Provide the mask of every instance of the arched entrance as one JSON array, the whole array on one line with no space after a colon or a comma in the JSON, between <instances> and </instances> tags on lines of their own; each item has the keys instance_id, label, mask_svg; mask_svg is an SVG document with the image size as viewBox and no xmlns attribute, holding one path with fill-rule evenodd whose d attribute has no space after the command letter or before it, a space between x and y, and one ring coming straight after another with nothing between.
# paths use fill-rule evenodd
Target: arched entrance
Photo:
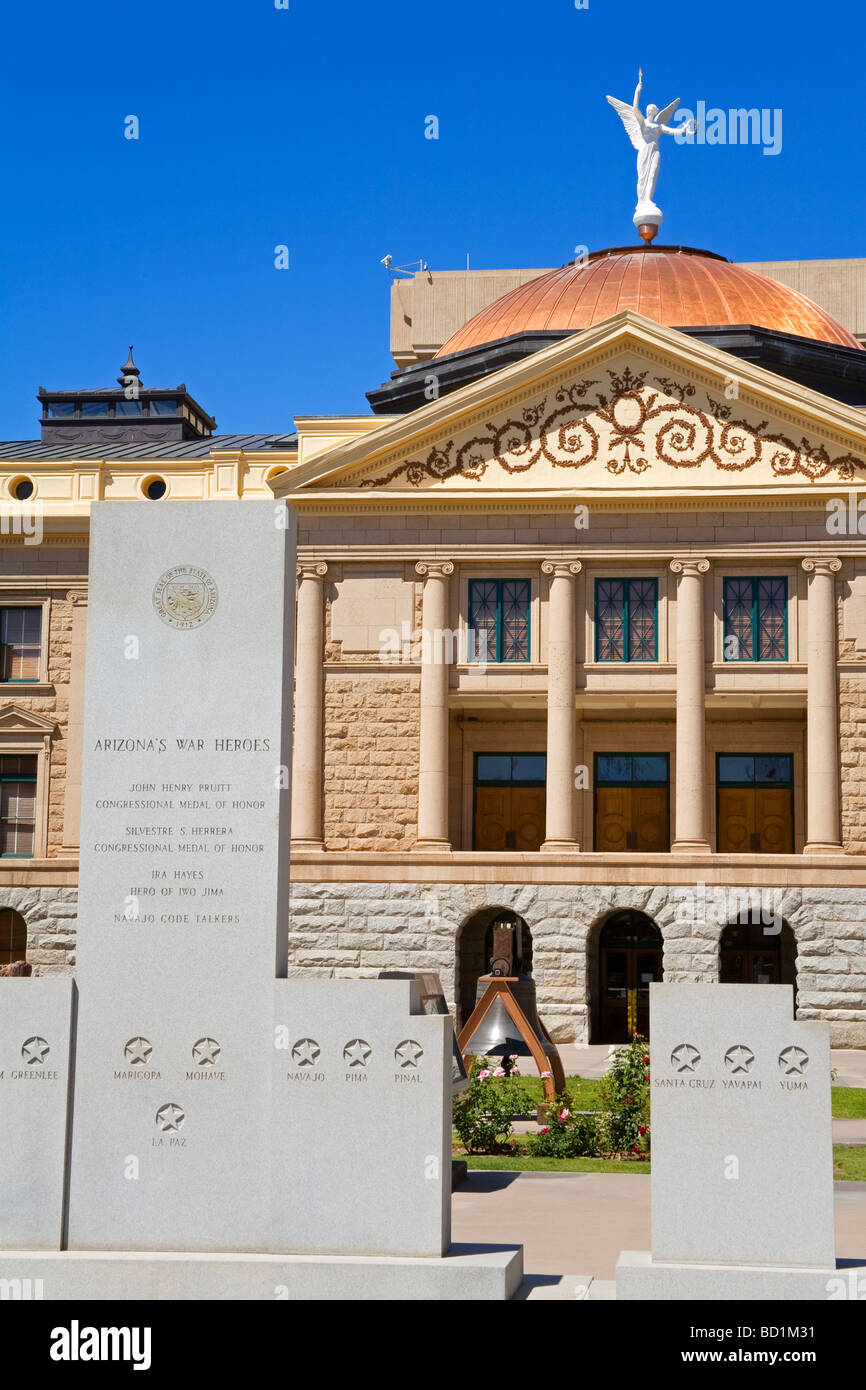
<instances>
[{"instance_id":1,"label":"arched entrance","mask_svg":"<svg viewBox=\"0 0 866 1390\"><path fill-rule=\"evenodd\" d=\"M796 985L796 943L790 927L783 920L778 931L760 920L727 924L721 933L719 949L719 978L721 983L777 983Z\"/></svg>"},{"instance_id":2,"label":"arched entrance","mask_svg":"<svg viewBox=\"0 0 866 1390\"><path fill-rule=\"evenodd\" d=\"M27 928L25 920L21 914L10 908L0 909L0 967L26 961Z\"/></svg>"},{"instance_id":3,"label":"arched entrance","mask_svg":"<svg viewBox=\"0 0 866 1390\"><path fill-rule=\"evenodd\" d=\"M598 986L594 1016L593 1042L626 1043L635 1031L644 1036L649 1036L649 985L663 978L663 939L658 927L646 914L633 910L620 910L609 916L600 929L598 940Z\"/></svg>"},{"instance_id":4,"label":"arched entrance","mask_svg":"<svg viewBox=\"0 0 866 1390\"><path fill-rule=\"evenodd\" d=\"M517 953L516 967L522 973L532 973L532 940L530 930L525 920L510 909L500 906L493 906L478 911L467 918L458 933L456 948L455 992L458 1016L458 1030L467 1021L475 1005L478 978L489 970L494 923L503 918L514 924Z\"/></svg>"}]
</instances>

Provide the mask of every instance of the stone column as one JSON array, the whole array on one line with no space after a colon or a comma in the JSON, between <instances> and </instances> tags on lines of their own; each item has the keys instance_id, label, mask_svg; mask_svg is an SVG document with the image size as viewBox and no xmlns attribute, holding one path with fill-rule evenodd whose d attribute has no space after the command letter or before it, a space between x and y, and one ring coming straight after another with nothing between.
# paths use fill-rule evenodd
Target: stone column
<instances>
[{"instance_id":1,"label":"stone column","mask_svg":"<svg viewBox=\"0 0 866 1390\"><path fill-rule=\"evenodd\" d=\"M417 840L412 849L450 851L448 823L448 766L449 722L448 701L451 641L445 636L449 626L448 581L455 568L451 560L417 562L415 570L424 580L422 611L422 666L421 673L418 820Z\"/></svg>"},{"instance_id":2,"label":"stone column","mask_svg":"<svg viewBox=\"0 0 866 1390\"><path fill-rule=\"evenodd\" d=\"M835 575L841 569L841 560L835 557L804 558L802 566L809 576L807 619L808 629L807 740L807 832L806 853L842 853L840 820L839 765L840 760L837 673L837 649Z\"/></svg>"},{"instance_id":3,"label":"stone column","mask_svg":"<svg viewBox=\"0 0 866 1390\"><path fill-rule=\"evenodd\" d=\"M543 561L542 572L550 576L547 641L548 662L546 809L546 832L542 852L574 852L580 850L575 831L574 786L577 745L575 701L575 577L582 568L580 561Z\"/></svg>"},{"instance_id":4,"label":"stone column","mask_svg":"<svg viewBox=\"0 0 866 1390\"><path fill-rule=\"evenodd\" d=\"M323 850L323 788L324 608L323 580L327 570L326 563L299 563L297 567L298 584L292 789L292 847Z\"/></svg>"},{"instance_id":5,"label":"stone column","mask_svg":"<svg viewBox=\"0 0 866 1390\"><path fill-rule=\"evenodd\" d=\"M704 604L703 577L710 568L706 558L674 558L670 567L677 576L676 764L675 836L671 851L682 853L710 853L706 819L706 753Z\"/></svg>"}]
</instances>

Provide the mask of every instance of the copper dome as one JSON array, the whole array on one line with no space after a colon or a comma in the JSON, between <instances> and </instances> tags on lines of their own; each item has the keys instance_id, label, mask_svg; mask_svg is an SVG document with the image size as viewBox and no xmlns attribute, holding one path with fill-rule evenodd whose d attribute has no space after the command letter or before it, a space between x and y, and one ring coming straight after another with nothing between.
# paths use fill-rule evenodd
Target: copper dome
<instances>
[{"instance_id":1,"label":"copper dome","mask_svg":"<svg viewBox=\"0 0 866 1390\"><path fill-rule=\"evenodd\" d=\"M595 252L584 261L549 272L505 294L467 322L435 353L438 358L524 332L550 330L573 332L584 330L627 308L667 326L684 329L719 325L750 325L849 348L861 348L856 338L822 309L799 292L765 276L735 265L716 254L687 247L616 248Z\"/></svg>"}]
</instances>

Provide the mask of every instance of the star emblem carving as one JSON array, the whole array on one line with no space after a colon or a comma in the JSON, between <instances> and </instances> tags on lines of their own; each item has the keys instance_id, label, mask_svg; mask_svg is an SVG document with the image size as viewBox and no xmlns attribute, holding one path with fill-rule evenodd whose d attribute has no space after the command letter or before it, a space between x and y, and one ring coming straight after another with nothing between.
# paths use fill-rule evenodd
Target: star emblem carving
<instances>
[{"instance_id":1,"label":"star emblem carving","mask_svg":"<svg viewBox=\"0 0 866 1390\"><path fill-rule=\"evenodd\" d=\"M744 1045L734 1045L727 1050L724 1059L726 1067L734 1074L750 1073L755 1060L755 1056L751 1049Z\"/></svg>"},{"instance_id":2,"label":"star emblem carving","mask_svg":"<svg viewBox=\"0 0 866 1390\"><path fill-rule=\"evenodd\" d=\"M349 1063L350 1068L365 1068L372 1053L372 1049L365 1039L357 1038L347 1043L343 1050L344 1059Z\"/></svg>"},{"instance_id":3,"label":"star emblem carving","mask_svg":"<svg viewBox=\"0 0 866 1390\"><path fill-rule=\"evenodd\" d=\"M221 1052L221 1047L213 1038L203 1037L196 1042L192 1049L192 1056L198 1066L213 1066Z\"/></svg>"},{"instance_id":4,"label":"star emblem carving","mask_svg":"<svg viewBox=\"0 0 866 1390\"><path fill-rule=\"evenodd\" d=\"M700 1050L696 1046L686 1043L681 1043L674 1048L671 1054L671 1063L678 1072L694 1072L701 1060Z\"/></svg>"},{"instance_id":5,"label":"star emblem carving","mask_svg":"<svg viewBox=\"0 0 866 1390\"><path fill-rule=\"evenodd\" d=\"M155 1120L156 1124L163 1132L178 1131L182 1126L185 1120L185 1113L181 1107L175 1103L166 1103L157 1110Z\"/></svg>"},{"instance_id":6,"label":"star emblem carving","mask_svg":"<svg viewBox=\"0 0 866 1390\"><path fill-rule=\"evenodd\" d=\"M801 1047L792 1045L782 1050L778 1058L779 1065L785 1074L789 1075L796 1074L800 1075L804 1073L809 1061L809 1056Z\"/></svg>"},{"instance_id":7,"label":"star emblem carving","mask_svg":"<svg viewBox=\"0 0 866 1390\"><path fill-rule=\"evenodd\" d=\"M394 1056L402 1068L409 1068L416 1069L420 1060L423 1056L423 1049L415 1039L406 1039L396 1047Z\"/></svg>"},{"instance_id":8,"label":"star emblem carving","mask_svg":"<svg viewBox=\"0 0 866 1390\"><path fill-rule=\"evenodd\" d=\"M320 1055L321 1050L317 1042L313 1038L306 1037L298 1040L292 1047L292 1058L299 1067L312 1067Z\"/></svg>"},{"instance_id":9,"label":"star emblem carving","mask_svg":"<svg viewBox=\"0 0 866 1390\"><path fill-rule=\"evenodd\" d=\"M24 1042L21 1049L22 1057L28 1065L40 1064L44 1063L45 1058L50 1051L50 1047L46 1040L39 1036L32 1036Z\"/></svg>"},{"instance_id":10,"label":"star emblem carving","mask_svg":"<svg viewBox=\"0 0 866 1390\"><path fill-rule=\"evenodd\" d=\"M128 1063L132 1066L141 1066L146 1065L151 1056L153 1049L149 1040L141 1036L130 1038L123 1049Z\"/></svg>"}]
</instances>

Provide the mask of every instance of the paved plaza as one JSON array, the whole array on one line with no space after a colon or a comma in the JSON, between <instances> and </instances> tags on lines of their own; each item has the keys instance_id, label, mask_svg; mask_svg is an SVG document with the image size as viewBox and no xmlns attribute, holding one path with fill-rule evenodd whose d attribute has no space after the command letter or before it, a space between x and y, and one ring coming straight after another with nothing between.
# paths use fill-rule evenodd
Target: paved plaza
<instances>
[{"instance_id":1,"label":"paved plaza","mask_svg":"<svg viewBox=\"0 0 866 1390\"><path fill-rule=\"evenodd\" d=\"M621 1250L650 1249L650 1180L645 1174L517 1173L502 1171L471 1171L466 1183L457 1188L452 1199L453 1235L455 1242L524 1246L525 1298L612 1298L616 1262ZM837 1259L866 1260L866 1183L836 1182L834 1188Z\"/></svg>"}]
</instances>

